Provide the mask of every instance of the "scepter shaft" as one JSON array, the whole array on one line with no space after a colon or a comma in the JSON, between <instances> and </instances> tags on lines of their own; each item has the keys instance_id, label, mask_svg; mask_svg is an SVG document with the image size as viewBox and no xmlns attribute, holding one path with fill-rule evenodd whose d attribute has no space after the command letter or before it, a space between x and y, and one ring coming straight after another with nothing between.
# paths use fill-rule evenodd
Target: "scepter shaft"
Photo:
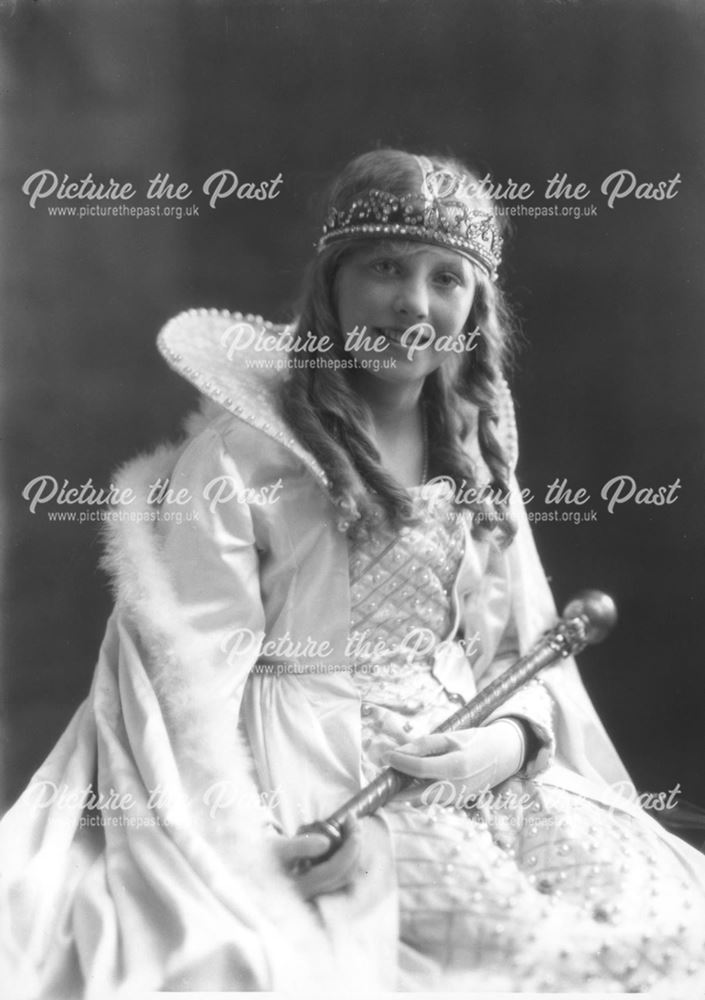
<instances>
[{"instance_id":1,"label":"scepter shaft","mask_svg":"<svg viewBox=\"0 0 705 1000\"><path fill-rule=\"evenodd\" d=\"M529 652L517 660L497 678L433 730L434 734L477 726L482 723L516 691L545 668L559 660L578 653L587 645L601 641L616 622L616 609L610 597L598 591L583 591L566 606L563 616L554 627L542 635ZM343 825L351 817L361 818L372 814L416 779L391 768L386 768L375 779L326 818L301 827L299 833L324 833L332 844L327 852L315 859L317 863L329 857L343 841Z\"/></svg>"}]
</instances>

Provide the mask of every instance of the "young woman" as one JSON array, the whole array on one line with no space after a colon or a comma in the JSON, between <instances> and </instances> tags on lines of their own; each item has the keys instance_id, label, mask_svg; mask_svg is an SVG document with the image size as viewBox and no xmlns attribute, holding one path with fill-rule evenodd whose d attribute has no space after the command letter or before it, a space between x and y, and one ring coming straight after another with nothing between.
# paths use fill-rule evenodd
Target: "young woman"
<instances>
[{"instance_id":1,"label":"young woman","mask_svg":"<svg viewBox=\"0 0 705 1000\"><path fill-rule=\"evenodd\" d=\"M118 477L121 502L110 513L107 564L117 595L90 694L57 747L2 824L7 964L18 986L51 997L131 988L271 989L324 982L329 988L564 990L697 990L705 944L705 858L661 829L611 785L628 780L570 661L548 669L473 730L429 736L434 727L526 651L556 616L514 479L516 437L511 399L503 374L511 335L498 281L502 241L491 203L474 176L456 161L383 149L354 159L330 189L328 213L295 323L279 328L257 317L203 310L179 315L162 330L158 346L170 364L200 389L207 401L180 444L133 462ZM418 780L412 790L348 828L342 846L328 858L326 837L298 832L302 825L326 817L389 764Z\"/></svg>"}]
</instances>

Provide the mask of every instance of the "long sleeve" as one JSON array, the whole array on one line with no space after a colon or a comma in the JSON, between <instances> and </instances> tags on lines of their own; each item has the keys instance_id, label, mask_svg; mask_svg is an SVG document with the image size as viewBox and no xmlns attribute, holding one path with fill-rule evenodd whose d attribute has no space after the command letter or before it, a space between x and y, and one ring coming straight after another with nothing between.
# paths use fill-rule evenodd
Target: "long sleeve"
<instances>
[{"instance_id":1,"label":"long sleeve","mask_svg":"<svg viewBox=\"0 0 705 1000\"><path fill-rule=\"evenodd\" d=\"M326 979L327 951L318 928L279 865L263 827L266 820L236 727L242 690L257 653L255 644L233 652L232 629L246 627L260 634L264 620L252 519L247 503L212 503L218 482L240 487L241 478L221 435L209 429L178 452L170 446L132 462L116 474L118 493L126 499L106 519L106 568L111 571L116 598L88 696L67 733L2 823L4 862L0 884L8 945L33 996L103 996L156 990L237 988L275 990L295 984L300 973L314 967ZM175 500L157 505L154 495L167 480ZM36 795L47 787L67 791L40 805Z\"/></svg>"},{"instance_id":2,"label":"long sleeve","mask_svg":"<svg viewBox=\"0 0 705 1000\"><path fill-rule=\"evenodd\" d=\"M521 721L529 731L527 751L522 773L529 777L533 777L547 769L555 758L554 704L551 696L537 676L516 692L488 718L488 722L505 717L515 718ZM507 670L520 657L518 637L513 622L510 621L496 654L489 668L482 677L479 686L480 691Z\"/></svg>"},{"instance_id":3,"label":"long sleeve","mask_svg":"<svg viewBox=\"0 0 705 1000\"><path fill-rule=\"evenodd\" d=\"M193 791L226 827L234 792L221 777L222 763L241 753L238 725L243 694L250 672L257 661L266 626L265 613L260 590L260 558L249 503L245 502L249 491L220 431L210 428L198 436L181 455L168 482L172 501L161 506L162 553L170 594L170 640L174 653L174 669L165 674L161 688L163 709L176 751L199 784ZM257 803L256 795L246 795L250 808ZM269 820L269 814L262 808L262 819Z\"/></svg>"},{"instance_id":4,"label":"long sleeve","mask_svg":"<svg viewBox=\"0 0 705 1000\"><path fill-rule=\"evenodd\" d=\"M477 687L480 692L502 674L523 654L512 610L511 585L508 562L505 553L492 544L480 590L467 604L464 628L474 631L479 643L473 666ZM537 677L516 692L487 719L488 723L502 717L511 717L521 720L531 733L523 773L531 777L545 770L552 762L555 754L554 707L552 697Z\"/></svg>"},{"instance_id":5,"label":"long sleeve","mask_svg":"<svg viewBox=\"0 0 705 1000\"><path fill-rule=\"evenodd\" d=\"M247 491L238 467L217 430L209 429L201 434L179 460L170 481L173 496L186 499L186 503L165 505L162 509L162 518L171 512L177 518L165 521L163 550L182 623L199 637L201 647L200 678L216 697L229 699L238 704L248 673L256 661L265 628L265 616L259 585L259 557L249 505L244 501Z\"/></svg>"}]
</instances>

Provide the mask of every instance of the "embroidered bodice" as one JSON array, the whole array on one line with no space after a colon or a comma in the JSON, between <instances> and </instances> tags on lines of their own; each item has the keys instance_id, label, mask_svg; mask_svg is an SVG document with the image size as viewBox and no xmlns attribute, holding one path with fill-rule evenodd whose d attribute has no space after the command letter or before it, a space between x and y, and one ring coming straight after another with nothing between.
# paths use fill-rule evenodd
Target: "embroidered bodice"
<instances>
[{"instance_id":1,"label":"embroidered bodice","mask_svg":"<svg viewBox=\"0 0 705 1000\"><path fill-rule=\"evenodd\" d=\"M352 677L360 693L364 750L379 763L379 751L388 747L393 733L400 730L408 739L412 729L410 718L434 709L452 710L452 702L432 672L435 651L449 636L454 623L453 588L465 550L466 528L463 518L432 489L419 488L413 492L419 522L399 530L382 529L351 544L350 563Z\"/></svg>"}]
</instances>

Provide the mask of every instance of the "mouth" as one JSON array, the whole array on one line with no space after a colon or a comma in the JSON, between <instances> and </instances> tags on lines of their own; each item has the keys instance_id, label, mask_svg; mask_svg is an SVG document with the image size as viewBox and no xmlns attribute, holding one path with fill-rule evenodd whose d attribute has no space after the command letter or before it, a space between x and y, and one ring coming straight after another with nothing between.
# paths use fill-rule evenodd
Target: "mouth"
<instances>
[{"instance_id":1,"label":"mouth","mask_svg":"<svg viewBox=\"0 0 705 1000\"><path fill-rule=\"evenodd\" d=\"M374 327L375 335L383 337L389 342L398 346L402 346L402 338L407 328L378 327Z\"/></svg>"}]
</instances>

